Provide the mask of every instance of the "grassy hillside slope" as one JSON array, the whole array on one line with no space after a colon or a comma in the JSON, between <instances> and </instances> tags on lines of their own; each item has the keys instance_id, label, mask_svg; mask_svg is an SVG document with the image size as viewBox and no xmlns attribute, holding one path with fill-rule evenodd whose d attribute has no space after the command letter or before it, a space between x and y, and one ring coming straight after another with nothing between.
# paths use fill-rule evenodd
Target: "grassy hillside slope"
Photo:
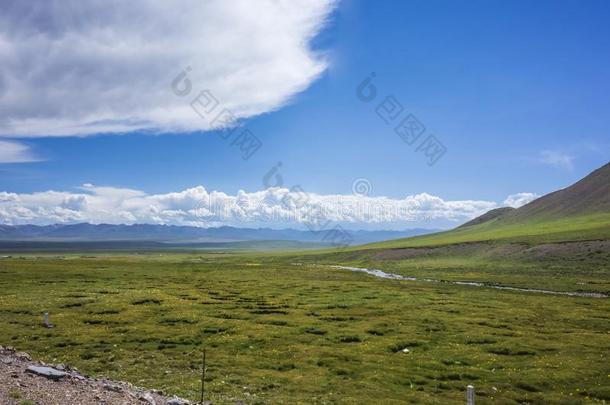
<instances>
[{"instance_id":1,"label":"grassy hillside slope","mask_svg":"<svg viewBox=\"0 0 610 405\"><path fill-rule=\"evenodd\" d=\"M434 246L456 243L503 240L514 242L540 243L602 239L610 239L610 163L598 169L576 183L564 189L546 195L518 209L499 209L493 210L453 230L418 237L401 239L371 244L360 247L365 249L380 248L396 248Z\"/></svg>"},{"instance_id":2,"label":"grassy hillside slope","mask_svg":"<svg viewBox=\"0 0 610 405\"><path fill-rule=\"evenodd\" d=\"M546 221L542 220L533 221L526 223L511 223L505 224L491 221L476 225L418 237L394 240L371 244L358 247L362 249L396 248L434 246L458 243L484 241L492 241L523 242L532 244L569 241L604 239L610 239L610 213L599 213Z\"/></svg>"}]
</instances>

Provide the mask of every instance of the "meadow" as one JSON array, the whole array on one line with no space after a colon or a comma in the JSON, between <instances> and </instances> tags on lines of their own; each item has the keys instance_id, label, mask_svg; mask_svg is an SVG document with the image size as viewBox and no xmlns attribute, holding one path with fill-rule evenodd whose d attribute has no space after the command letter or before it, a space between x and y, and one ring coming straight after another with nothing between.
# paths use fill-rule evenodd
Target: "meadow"
<instances>
[{"instance_id":1,"label":"meadow","mask_svg":"<svg viewBox=\"0 0 610 405\"><path fill-rule=\"evenodd\" d=\"M466 385L474 384L477 392L477 404L549 403L554 404L604 403L610 400L610 299L555 296L494 290L465 286L386 280L316 264L320 263L378 265L404 272L456 277L458 271L480 279L500 278L504 283L525 284L534 266L525 261L499 268L487 259L418 258L411 260L372 260L370 256L347 252L326 256L314 254L172 253L149 252L144 254L27 254L0 259L0 345L11 345L47 362L69 364L88 374L129 381L140 386L160 389L194 400L198 398L202 347L207 349L206 398L217 404L232 404L239 400L249 404L293 403L297 404L416 403L441 404L464 403ZM551 287L577 289L577 269L550 262L538 282L552 278ZM608 291L604 255L587 280L599 282L597 289ZM50 313L54 329L41 327L42 312Z\"/></svg>"}]
</instances>

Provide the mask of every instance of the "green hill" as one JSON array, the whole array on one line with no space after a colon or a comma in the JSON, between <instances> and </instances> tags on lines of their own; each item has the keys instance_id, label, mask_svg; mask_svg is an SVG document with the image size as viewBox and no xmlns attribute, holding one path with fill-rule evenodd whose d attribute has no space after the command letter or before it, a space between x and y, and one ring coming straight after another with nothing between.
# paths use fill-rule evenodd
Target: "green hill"
<instances>
[{"instance_id":1,"label":"green hill","mask_svg":"<svg viewBox=\"0 0 610 405\"><path fill-rule=\"evenodd\" d=\"M476 225L497 219L501 219L516 208L509 207L502 207L495 209L491 210L484 214L458 227L461 228Z\"/></svg>"},{"instance_id":2,"label":"green hill","mask_svg":"<svg viewBox=\"0 0 610 405\"><path fill-rule=\"evenodd\" d=\"M576 183L564 189L545 195L518 209L502 208L493 210L453 230L416 237L388 241L361 246L360 249L393 248L433 246L469 242L503 240L536 243L605 239L610 239L610 163L598 169Z\"/></svg>"},{"instance_id":3,"label":"green hill","mask_svg":"<svg viewBox=\"0 0 610 405\"><path fill-rule=\"evenodd\" d=\"M516 210L506 213L501 219L501 223L513 223L549 220L593 214L610 213L610 162L574 184L564 189L546 195Z\"/></svg>"}]
</instances>

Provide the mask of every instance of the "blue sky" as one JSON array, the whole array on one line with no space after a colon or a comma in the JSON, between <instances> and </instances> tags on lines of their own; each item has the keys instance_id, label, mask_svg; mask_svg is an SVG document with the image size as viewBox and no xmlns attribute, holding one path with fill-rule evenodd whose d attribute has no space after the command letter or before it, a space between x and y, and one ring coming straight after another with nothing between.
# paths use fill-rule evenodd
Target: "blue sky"
<instances>
[{"instance_id":1,"label":"blue sky","mask_svg":"<svg viewBox=\"0 0 610 405\"><path fill-rule=\"evenodd\" d=\"M366 178L371 187L370 195L400 199L423 192L447 200L479 200L501 202L511 194L526 192L541 195L568 185L608 161L610 118L610 3L603 1L468 1L347 1L339 3L309 46L328 61L327 68L302 91L290 94L290 101L241 122L261 140L262 148L248 160L243 160L238 149L213 131L154 134L141 130L125 134L49 137L4 135L6 139L26 146L37 161L0 164L0 191L19 194L52 190L75 193L82 184L133 189L149 194L176 192L199 185L233 195L242 190L253 193L264 188L262 177L279 161L285 186L299 185L306 191L323 195L352 193L353 179ZM448 150L434 166L428 166L424 155L402 141L374 111L379 102L391 94L426 127L426 134L434 134ZM356 97L356 86L373 71L379 97L368 105Z\"/></svg>"}]
</instances>

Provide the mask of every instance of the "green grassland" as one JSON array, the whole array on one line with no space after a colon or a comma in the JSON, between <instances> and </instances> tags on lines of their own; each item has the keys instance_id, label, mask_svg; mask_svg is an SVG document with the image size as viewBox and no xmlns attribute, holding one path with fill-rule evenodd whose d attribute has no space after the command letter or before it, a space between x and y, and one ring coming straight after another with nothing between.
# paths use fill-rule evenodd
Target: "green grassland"
<instances>
[{"instance_id":1,"label":"green grassland","mask_svg":"<svg viewBox=\"0 0 610 405\"><path fill-rule=\"evenodd\" d=\"M0 259L0 345L11 345L50 363L68 363L91 375L102 375L194 399L198 397L201 344L208 348L207 398L221 405L241 400L249 404L345 404L464 403L466 384L475 384L478 404L548 403L553 404L601 403L610 401L610 299L581 298L501 291L474 287L378 279L362 274L315 265L319 263L379 265L399 272L500 280L509 284L528 284L527 274L537 269L543 273L531 283L536 284L553 277L552 287L570 289L582 276L591 283L584 288L608 291L607 255L589 256L583 261L565 262L552 259L528 261L527 257L509 262L481 254L473 256L452 254L396 259L376 258L376 250L358 251L276 254L96 254L63 256L36 255ZM54 329L41 328L41 312L50 311Z\"/></svg>"},{"instance_id":2,"label":"green grassland","mask_svg":"<svg viewBox=\"0 0 610 405\"><path fill-rule=\"evenodd\" d=\"M610 214L601 213L549 221L534 221L523 224L498 224L493 220L481 224L438 233L329 251L323 250L303 252L292 259L309 264L337 264L380 269L390 273L420 278L429 278L452 281L475 281L514 287L546 289L558 291L577 291L610 293Z\"/></svg>"},{"instance_id":3,"label":"green grassland","mask_svg":"<svg viewBox=\"0 0 610 405\"><path fill-rule=\"evenodd\" d=\"M299 262L310 264L346 265L378 269L391 273L420 278L429 278L452 281L474 281L516 287L545 289L572 292L576 291L610 293L610 245L607 241L571 242L560 242L545 244L504 243L495 241L480 243L468 243L433 248L371 249L356 251L347 250L330 253L301 253L293 259Z\"/></svg>"},{"instance_id":4,"label":"green grassland","mask_svg":"<svg viewBox=\"0 0 610 405\"><path fill-rule=\"evenodd\" d=\"M482 241L493 241L530 243L534 244L543 243L549 243L570 240L610 239L610 213L596 213L592 214L566 217L561 219L546 220L542 219L503 224L502 222L491 220L478 225L454 229L449 231L409 238L388 241L371 244L353 249L396 248L434 246L449 244Z\"/></svg>"}]
</instances>

